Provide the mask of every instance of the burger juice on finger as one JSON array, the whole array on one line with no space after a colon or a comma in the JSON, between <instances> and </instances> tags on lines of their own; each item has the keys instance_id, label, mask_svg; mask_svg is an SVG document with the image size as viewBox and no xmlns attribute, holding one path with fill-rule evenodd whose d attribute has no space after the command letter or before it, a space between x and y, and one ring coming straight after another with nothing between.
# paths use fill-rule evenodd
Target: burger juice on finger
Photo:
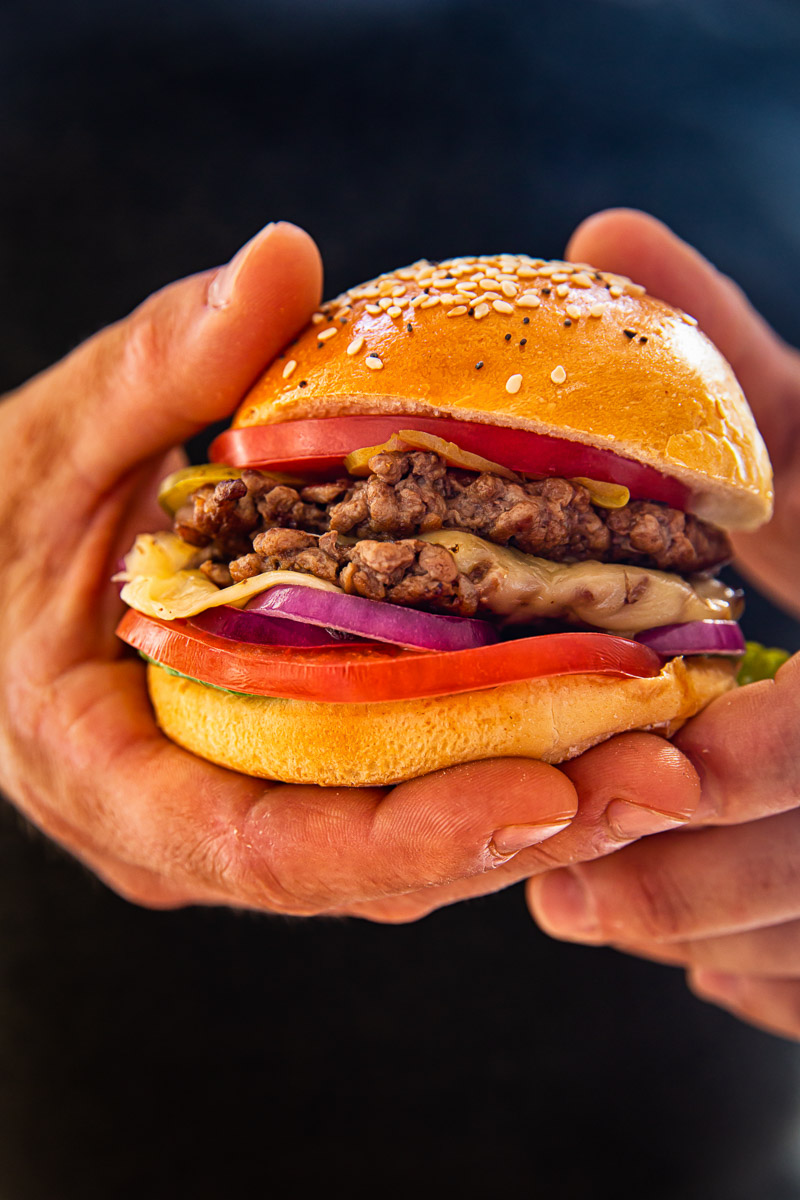
<instances>
[{"instance_id":1,"label":"burger juice on finger","mask_svg":"<svg viewBox=\"0 0 800 1200\"><path fill-rule=\"evenodd\" d=\"M266 371L211 449L212 462L171 475L160 492L174 531L141 536L126 558L122 638L149 660L148 681L157 719L168 736L199 755L251 775L329 785L389 784L460 762L512 754L560 762L623 730L652 729L668 734L733 684L744 643L738 626L741 598L714 575L730 555L727 530L756 528L771 516L771 471L766 451L732 370L690 317L647 295L640 285L582 264L500 255L417 263L354 288L321 307L307 328Z\"/></svg>"}]
</instances>

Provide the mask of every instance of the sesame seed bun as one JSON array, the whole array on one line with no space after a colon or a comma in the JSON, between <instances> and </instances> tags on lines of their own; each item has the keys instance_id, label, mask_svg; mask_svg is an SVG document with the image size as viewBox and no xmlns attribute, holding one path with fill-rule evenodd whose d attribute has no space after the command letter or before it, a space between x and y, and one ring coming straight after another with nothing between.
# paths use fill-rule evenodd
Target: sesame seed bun
<instances>
[{"instance_id":1,"label":"sesame seed bun","mask_svg":"<svg viewBox=\"0 0 800 1200\"><path fill-rule=\"evenodd\" d=\"M734 685L735 666L728 660L708 658L676 659L669 662L655 679L623 679L594 675L549 678L505 685L481 691L422 700L350 704L282 700L232 694L171 673L151 663L148 668L148 685L159 725L172 740L204 758L246 774L290 782L340 786L388 785L464 762L508 756L525 756L557 764L620 732L644 728L671 736L688 718Z\"/></svg>"},{"instance_id":2,"label":"sesame seed bun","mask_svg":"<svg viewBox=\"0 0 800 1200\"><path fill-rule=\"evenodd\" d=\"M725 529L753 529L770 518L772 499L770 462L745 398L729 366L691 317L646 294L641 286L584 265L502 255L415 264L354 288L322 307L299 338L267 370L240 406L234 428L345 414L419 413L520 428L582 442L641 462L685 483L691 491L690 511Z\"/></svg>"}]
</instances>

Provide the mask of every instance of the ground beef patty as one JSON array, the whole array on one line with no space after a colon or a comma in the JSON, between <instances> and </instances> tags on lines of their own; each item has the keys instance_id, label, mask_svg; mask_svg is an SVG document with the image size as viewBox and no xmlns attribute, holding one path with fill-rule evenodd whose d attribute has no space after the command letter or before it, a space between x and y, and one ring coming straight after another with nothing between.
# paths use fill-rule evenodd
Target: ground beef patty
<instances>
[{"instance_id":1,"label":"ground beef patty","mask_svg":"<svg viewBox=\"0 0 800 1200\"><path fill-rule=\"evenodd\" d=\"M175 532L194 545L209 547L209 561L226 564L251 552L255 536L277 527L320 533L331 531L373 542L406 540L442 528L470 532L498 545L511 545L527 553L557 561L593 560L634 564L687 574L709 569L731 557L727 535L697 518L658 502L637 500L615 510L593 506L589 491L580 484L558 477L516 483L489 473L478 474L448 467L443 459L432 452L379 452L369 462L370 475L365 480L345 480L295 489L252 470L243 471L242 478L200 488L176 515Z\"/></svg>"},{"instance_id":2,"label":"ground beef patty","mask_svg":"<svg viewBox=\"0 0 800 1200\"><path fill-rule=\"evenodd\" d=\"M226 583L237 582L269 570L292 570L306 573L339 585L348 593L411 607L422 607L465 616L472 616L478 609L478 594L467 576L459 572L452 555L445 548L415 539L388 541L362 540L353 545L340 545L336 531L319 536L298 530L274 528L253 537L253 551L230 562ZM214 564L204 563L201 568L214 580Z\"/></svg>"}]
</instances>

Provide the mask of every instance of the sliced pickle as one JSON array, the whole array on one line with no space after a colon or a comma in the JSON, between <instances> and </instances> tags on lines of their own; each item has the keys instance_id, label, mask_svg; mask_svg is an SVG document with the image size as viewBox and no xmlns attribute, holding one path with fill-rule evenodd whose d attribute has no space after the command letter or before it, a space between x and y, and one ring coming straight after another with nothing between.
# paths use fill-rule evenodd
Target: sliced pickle
<instances>
[{"instance_id":1,"label":"sliced pickle","mask_svg":"<svg viewBox=\"0 0 800 1200\"><path fill-rule=\"evenodd\" d=\"M589 491L592 504L609 509L617 509L626 506L630 499L630 493L627 487L620 485L603 481L599 481L584 477L572 477L570 482L581 485Z\"/></svg>"},{"instance_id":2,"label":"sliced pickle","mask_svg":"<svg viewBox=\"0 0 800 1200\"><path fill-rule=\"evenodd\" d=\"M205 485L214 484L241 477L243 469L215 463L207 463L179 469L163 480L159 488L158 501L167 513L172 516L186 503L194 492ZM282 474L270 471L260 471L262 475L274 480L278 484L303 485L306 481L296 476Z\"/></svg>"},{"instance_id":3,"label":"sliced pickle","mask_svg":"<svg viewBox=\"0 0 800 1200\"><path fill-rule=\"evenodd\" d=\"M516 482L520 482L520 476L510 469L483 457L463 450L456 444L434 435L414 430L402 430L383 444L354 451L345 458L344 465L349 474L356 476L366 476L369 472L368 464L371 458L379 453L412 449L425 450L439 455L451 466L461 467L470 471L491 473Z\"/></svg>"}]
</instances>

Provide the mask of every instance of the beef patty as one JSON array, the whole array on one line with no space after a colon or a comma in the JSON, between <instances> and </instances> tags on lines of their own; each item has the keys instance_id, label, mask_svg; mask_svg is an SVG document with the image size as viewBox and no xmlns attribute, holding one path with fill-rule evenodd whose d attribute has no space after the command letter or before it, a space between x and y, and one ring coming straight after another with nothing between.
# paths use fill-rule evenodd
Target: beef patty
<instances>
[{"instance_id":1,"label":"beef patty","mask_svg":"<svg viewBox=\"0 0 800 1200\"><path fill-rule=\"evenodd\" d=\"M332 532L370 543L404 541L442 528L470 532L498 545L509 545L526 553L562 562L590 560L632 564L690 575L715 567L731 556L726 534L696 517L656 501L635 500L616 510L593 505L588 489L569 479L554 477L516 482L488 473L478 474L450 467L434 452L379 452L369 461L369 477L294 488L254 470L245 470L240 478L199 488L175 516L175 531L187 542L208 548L207 574L221 585L230 580L230 563L258 552L253 540L273 529L287 529L319 534Z\"/></svg>"}]
</instances>

